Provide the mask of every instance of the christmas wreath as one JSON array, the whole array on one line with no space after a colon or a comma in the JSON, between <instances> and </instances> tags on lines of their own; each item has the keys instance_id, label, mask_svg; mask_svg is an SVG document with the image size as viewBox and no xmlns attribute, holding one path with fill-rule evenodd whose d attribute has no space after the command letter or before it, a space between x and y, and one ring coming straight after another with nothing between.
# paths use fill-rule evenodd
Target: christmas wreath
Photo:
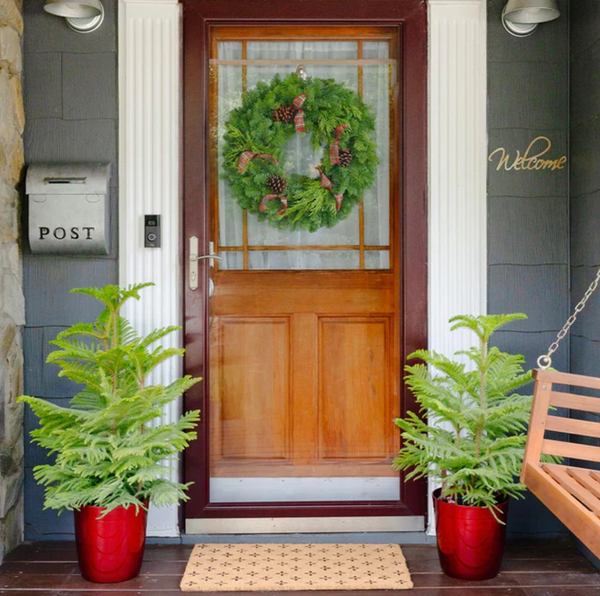
<instances>
[{"instance_id":1,"label":"christmas wreath","mask_svg":"<svg viewBox=\"0 0 600 596\"><path fill-rule=\"evenodd\" d=\"M223 151L223 160L225 176L240 207L258 215L258 219L276 228L303 229L313 232L322 227L332 227L350 214L354 206L362 200L364 191L373 185L377 163L376 145L373 136L375 120L371 110L357 93L330 79L310 78L303 79L295 73L283 78L276 75L269 84L261 83L243 96L242 106L231 112L225 128ZM324 160L316 167L315 177L285 173L283 166L285 145L295 134L311 133L310 146L314 152L324 152Z\"/></svg>"}]
</instances>

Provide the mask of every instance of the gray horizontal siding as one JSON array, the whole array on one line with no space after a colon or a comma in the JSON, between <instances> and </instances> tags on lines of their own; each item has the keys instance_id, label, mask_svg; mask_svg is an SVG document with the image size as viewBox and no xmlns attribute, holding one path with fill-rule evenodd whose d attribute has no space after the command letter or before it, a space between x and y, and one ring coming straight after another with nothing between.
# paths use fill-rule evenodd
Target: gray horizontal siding
<instances>
[{"instance_id":1,"label":"gray horizontal siding","mask_svg":"<svg viewBox=\"0 0 600 596\"><path fill-rule=\"evenodd\" d=\"M38 484L33 477L33 472L31 468L26 468L25 473L25 493L27 497L25 501L26 540L36 541L43 540L47 537L61 537L65 540L72 540L74 535L74 527L73 514L70 512L65 512L59 515L53 510L43 510L44 498L44 488Z\"/></svg>"},{"instance_id":2,"label":"gray horizontal siding","mask_svg":"<svg viewBox=\"0 0 600 596\"><path fill-rule=\"evenodd\" d=\"M573 129L584 126L598 116L598 107L600 103L600 70L598 66L600 62L600 38L583 52L573 57L571 61L570 80L571 87L574 91L571 95L571 125ZM577 92L581 89L586 92Z\"/></svg>"},{"instance_id":3,"label":"gray horizontal siding","mask_svg":"<svg viewBox=\"0 0 600 596\"><path fill-rule=\"evenodd\" d=\"M570 39L570 53L573 58L576 58L583 53L587 54L589 49L600 37L600 29L598 25L600 22L600 3L596 0L572 0L570 15L571 32Z\"/></svg>"},{"instance_id":4,"label":"gray horizontal siding","mask_svg":"<svg viewBox=\"0 0 600 596\"><path fill-rule=\"evenodd\" d=\"M564 264L568 262L569 248L569 211L563 195L554 197L527 198L519 197L490 197L488 201L488 236L489 249L488 262L490 266L506 264L515 265L533 265Z\"/></svg>"},{"instance_id":5,"label":"gray horizontal siding","mask_svg":"<svg viewBox=\"0 0 600 596\"><path fill-rule=\"evenodd\" d=\"M547 353L548 348L552 342L556 339L556 332L534 333L504 331L500 331L495 334L493 344L503 351L514 354L520 354L524 356L526 361L525 368L530 369L538 367L536 363L539 356ZM569 347L568 343L564 343L559 351L553 355L553 366L558 370L569 371Z\"/></svg>"},{"instance_id":6,"label":"gray horizontal siding","mask_svg":"<svg viewBox=\"0 0 600 596\"><path fill-rule=\"evenodd\" d=\"M571 334L588 340L600 342L600 290L598 290L588 301L584 310L578 314L576 321L571 329ZM574 305L581 300L597 273L597 267L572 267L571 272L571 279L572 283L571 290L572 300ZM600 360L595 362L597 375L591 376L600 376Z\"/></svg>"},{"instance_id":7,"label":"gray horizontal siding","mask_svg":"<svg viewBox=\"0 0 600 596\"><path fill-rule=\"evenodd\" d=\"M116 12L117 0L105 0L106 20L98 31L88 35L79 35L71 31L62 19L49 17L43 10L43 0L28 0L24 5L25 32L24 39L24 90L27 119L24 142L27 164L39 162L110 162L113 166L109 201L111 247L107 257L60 257L31 255L24 241L24 290L26 298L26 328L24 334L25 390L28 394L51 399L64 405L78 390L78 386L58 376L58 366L44 363L53 347L48 344L60 331L77 322L92 321L101 309L92 298L70 294L69 290L76 287L97 286L118 282L118 259L117 95ZM55 511L43 511L43 491L33 480L32 467L48 460L40 448L28 444L26 452L26 539L38 539L48 536L73 537L72 514L57 515ZM35 427L33 415L28 411L25 423L27 432Z\"/></svg>"},{"instance_id":8,"label":"gray horizontal siding","mask_svg":"<svg viewBox=\"0 0 600 596\"><path fill-rule=\"evenodd\" d=\"M46 398L54 398L73 397L82 387L63 377L59 377L60 368L55 364L46 363L47 356L57 348L49 343L55 339L57 335L67 327L45 325L44 327L26 327L24 331L25 371L25 390L28 395Z\"/></svg>"},{"instance_id":9,"label":"gray horizontal siding","mask_svg":"<svg viewBox=\"0 0 600 596\"><path fill-rule=\"evenodd\" d=\"M571 303L575 306L579 302L595 275L600 261L600 237L598 225L600 221L600 169L598 165L600 158L600 3L594 0L579 0L571 3L571 79L570 83L571 111L571 185ZM600 296L597 292L588 302L584 311L580 313L571 330L570 343L571 350L570 369L572 373L600 377ZM597 421L598 417L585 413L572 411L570 416ZM577 393L599 397L600 392L588 390L577 389ZM598 566L600 562L588 551L583 552ZM589 440L572 437L573 442L589 442ZM600 468L598 464L588 462L588 466ZM592 440L597 446L598 440Z\"/></svg>"},{"instance_id":10,"label":"gray horizontal siding","mask_svg":"<svg viewBox=\"0 0 600 596\"><path fill-rule=\"evenodd\" d=\"M569 188L568 169L558 170L526 171L497 169L499 155L488 166L488 312L493 313L524 312L529 320L513 323L495 335L492 342L502 350L525 357L527 369L535 367L538 356L544 354L568 315L569 295ZM499 19L506 0L488 0L488 153L502 147L510 156L509 166L513 164L519 150L521 157L537 136L549 137L552 147L544 159L557 159L568 154L569 131L568 62L568 25L566 0L558 2L563 17L540 27L532 37L521 39L512 38L503 28ZM566 529L530 492L524 501L511 501L508 527L509 537L548 537L566 533ZM555 356L554 365L561 370L569 370L569 347L567 342ZM532 148L533 155L544 148L540 142Z\"/></svg>"},{"instance_id":11,"label":"gray horizontal siding","mask_svg":"<svg viewBox=\"0 0 600 596\"><path fill-rule=\"evenodd\" d=\"M600 190L600 156L600 116L578 127L571 130L571 197L577 197L583 194L589 194Z\"/></svg>"},{"instance_id":12,"label":"gray horizontal siding","mask_svg":"<svg viewBox=\"0 0 600 596\"><path fill-rule=\"evenodd\" d=\"M67 120L88 120L108 119L116 122L117 116L117 54L113 51L100 53L88 54L74 53L62 53L62 76L63 118ZM98 80L102 81L102 93L98 92Z\"/></svg>"},{"instance_id":13,"label":"gray horizontal siding","mask_svg":"<svg viewBox=\"0 0 600 596\"><path fill-rule=\"evenodd\" d=\"M488 95L494 100L490 102L488 117L488 126L492 129L515 129L536 130L541 129L547 131L564 129L564 115L568 100L568 74L565 68L558 68L556 63L537 63L533 65L527 62L493 62L488 65L489 86Z\"/></svg>"},{"instance_id":14,"label":"gray horizontal siding","mask_svg":"<svg viewBox=\"0 0 600 596\"><path fill-rule=\"evenodd\" d=\"M69 326L81 321L92 321L102 310L101 303L89 296L70 293L72 287L88 287L97 286L100 280L107 283L117 283L117 275L115 262L109 259L95 258L82 258L66 259L62 257L31 257L25 258L24 285L26 295L36 296L35 300L29 300L26 305L26 315L27 325L31 327L40 327L52 322L65 326Z\"/></svg>"},{"instance_id":15,"label":"gray horizontal siding","mask_svg":"<svg viewBox=\"0 0 600 596\"><path fill-rule=\"evenodd\" d=\"M55 457L49 457L47 451L30 440L25 440L24 456L25 466L32 469L34 466L53 462ZM39 427L39 421L30 408L26 408L24 420L24 428L25 436L29 438L29 433ZM50 399L51 402L62 407L68 407L70 399L62 398L64 399Z\"/></svg>"},{"instance_id":16,"label":"gray horizontal siding","mask_svg":"<svg viewBox=\"0 0 600 596\"><path fill-rule=\"evenodd\" d=\"M66 120L59 118L45 118L35 119L29 118L25 138L25 146L26 156L29 163L48 161L54 159L65 163L74 162L94 162L103 161L110 162L115 165L111 183L116 185L117 141L117 122L113 119L71 120Z\"/></svg>"},{"instance_id":17,"label":"gray horizontal siding","mask_svg":"<svg viewBox=\"0 0 600 596\"><path fill-rule=\"evenodd\" d=\"M23 81L25 89L24 100L26 115L28 119L49 118L61 118L63 113L62 102L62 54L58 52L41 54L31 54L25 53L24 58ZM34 88L43 89L43 93L33 93Z\"/></svg>"},{"instance_id":18,"label":"gray horizontal siding","mask_svg":"<svg viewBox=\"0 0 600 596\"><path fill-rule=\"evenodd\" d=\"M568 306L569 270L567 264L559 265L524 266L516 265L496 265L489 268L489 289L488 306L491 313L521 312L527 315L527 321L517 321L506 327L507 330L515 329L526 332L536 332L557 331L561 328L568 316Z\"/></svg>"},{"instance_id":19,"label":"gray horizontal siding","mask_svg":"<svg viewBox=\"0 0 600 596\"><path fill-rule=\"evenodd\" d=\"M572 267L589 266L600 266L600 189L594 192L571 198L571 263Z\"/></svg>"}]
</instances>

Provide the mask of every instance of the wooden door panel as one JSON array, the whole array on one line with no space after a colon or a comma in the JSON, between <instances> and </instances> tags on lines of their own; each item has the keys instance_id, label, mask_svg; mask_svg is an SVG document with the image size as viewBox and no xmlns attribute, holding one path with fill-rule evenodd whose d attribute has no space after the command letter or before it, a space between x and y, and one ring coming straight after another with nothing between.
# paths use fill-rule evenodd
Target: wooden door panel
<instances>
[{"instance_id":1,"label":"wooden door panel","mask_svg":"<svg viewBox=\"0 0 600 596\"><path fill-rule=\"evenodd\" d=\"M213 415L218 427L221 444L219 451L221 460L285 460L289 458L290 440L289 410L290 394L290 322L288 318L269 318L227 317L218 319L218 342L215 346L219 355L215 370L219 376L218 395L214 396Z\"/></svg>"},{"instance_id":2,"label":"wooden door panel","mask_svg":"<svg viewBox=\"0 0 600 596\"><path fill-rule=\"evenodd\" d=\"M394 432L391 420L397 397L390 393L390 362L392 345L390 339L390 317L363 317L357 318L334 317L320 319L319 337L319 458L326 459L352 460L357 459L368 460L389 458L390 435Z\"/></svg>"},{"instance_id":3,"label":"wooden door panel","mask_svg":"<svg viewBox=\"0 0 600 596\"><path fill-rule=\"evenodd\" d=\"M368 271L320 272L307 271L285 272L220 272L214 273L215 293L211 299L211 312L217 315L224 315L242 312L249 316L259 316L295 313L336 314L386 313L395 312L398 288L394 273L381 273Z\"/></svg>"},{"instance_id":4,"label":"wooden door panel","mask_svg":"<svg viewBox=\"0 0 600 596\"><path fill-rule=\"evenodd\" d=\"M361 316L343 317L320 317L313 313L289 313L303 308L294 302L290 293L285 301L289 317L227 315L213 318L211 374L211 446L212 474L216 477L379 477L396 475L389 464L398 445L398 434L392 422L399 409L392 362L397 348L394 337L395 315L365 313ZM263 310L268 310L268 301L263 301ZM318 310L319 300L310 304Z\"/></svg>"}]
</instances>

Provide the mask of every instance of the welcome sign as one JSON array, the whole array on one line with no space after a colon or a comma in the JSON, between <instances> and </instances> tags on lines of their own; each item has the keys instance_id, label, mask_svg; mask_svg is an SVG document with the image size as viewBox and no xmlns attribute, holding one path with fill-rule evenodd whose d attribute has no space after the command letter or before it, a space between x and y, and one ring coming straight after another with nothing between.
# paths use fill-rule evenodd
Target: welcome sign
<instances>
[{"instance_id":1,"label":"welcome sign","mask_svg":"<svg viewBox=\"0 0 600 596\"><path fill-rule=\"evenodd\" d=\"M553 157L549 155L552 149L552 142L547 136L539 136L532 140L528 147L522 153L519 149L513 154L509 153L503 146L496 149L489 155L488 160L493 163L497 160L496 171L536 171L549 170L551 171L562 170L566 167L567 161L567 156Z\"/></svg>"}]
</instances>

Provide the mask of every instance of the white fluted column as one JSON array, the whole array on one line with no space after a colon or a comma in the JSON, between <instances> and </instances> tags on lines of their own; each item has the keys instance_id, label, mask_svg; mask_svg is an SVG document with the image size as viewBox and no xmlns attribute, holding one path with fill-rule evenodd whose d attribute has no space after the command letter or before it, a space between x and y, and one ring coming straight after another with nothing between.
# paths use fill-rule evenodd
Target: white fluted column
<instances>
[{"instance_id":1,"label":"white fluted column","mask_svg":"<svg viewBox=\"0 0 600 596\"><path fill-rule=\"evenodd\" d=\"M131 301L123 313L140 333L146 334L154 328L182 324L179 242L180 236L179 155L180 85L180 6L176 0L119 0L119 7L119 211L119 284L124 285L153 281L157 286L143 291L141 302ZM149 536L179 536L177 507L151 510L148 528ZM160 214L162 229L162 247L157 249L144 248L144 214ZM156 371L150 382L167 384L182 374L182 362L172 358ZM173 334L162 342L165 347L182 346L182 333ZM175 403L164 411L165 422L177 418L181 405Z\"/></svg>"},{"instance_id":2,"label":"white fluted column","mask_svg":"<svg viewBox=\"0 0 600 596\"><path fill-rule=\"evenodd\" d=\"M458 314L484 314L487 309L487 219L486 180L487 162L486 99L487 91L486 0L429 0L429 299L429 349L450 355L469 346L472 337L458 331L449 333L448 318ZM433 510L429 499L429 533L434 533Z\"/></svg>"}]
</instances>

